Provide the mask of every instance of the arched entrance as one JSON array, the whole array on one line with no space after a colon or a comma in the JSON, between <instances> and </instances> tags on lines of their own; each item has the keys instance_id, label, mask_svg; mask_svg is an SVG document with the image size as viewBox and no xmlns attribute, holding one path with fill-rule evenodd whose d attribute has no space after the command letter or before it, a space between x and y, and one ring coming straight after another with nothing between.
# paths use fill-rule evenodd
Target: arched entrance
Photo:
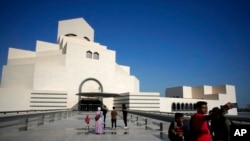
<instances>
[{"instance_id":1,"label":"arched entrance","mask_svg":"<svg viewBox=\"0 0 250 141\"><path fill-rule=\"evenodd\" d=\"M95 82L94 87L98 87L96 88L90 88L89 87L88 92L84 92L87 96L87 94L92 97L86 97L82 98L80 94L79 97L78 110L81 111L96 111L98 106L99 108L102 104L102 98L97 95L95 95L91 96L93 92L96 93L103 93L103 87L102 85L97 79L93 78L88 78L81 82L81 83L79 87L79 94L82 93L83 93L83 86L84 84L88 84L91 85L92 82L92 84L92 86L94 81L94 84ZM86 87L85 89L87 89Z\"/></svg>"},{"instance_id":2,"label":"arched entrance","mask_svg":"<svg viewBox=\"0 0 250 141\"><path fill-rule=\"evenodd\" d=\"M101 83L99 83L101 82L94 78L88 78L83 81L81 83L79 87L79 93L83 92L82 91L82 86L88 81L92 81L96 82L99 86L100 92L103 93L103 87Z\"/></svg>"}]
</instances>

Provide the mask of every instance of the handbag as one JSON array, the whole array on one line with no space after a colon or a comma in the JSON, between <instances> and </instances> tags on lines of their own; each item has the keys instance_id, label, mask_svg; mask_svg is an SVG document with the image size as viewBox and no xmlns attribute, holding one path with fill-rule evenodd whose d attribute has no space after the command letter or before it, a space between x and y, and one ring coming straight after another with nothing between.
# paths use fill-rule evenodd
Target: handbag
<instances>
[{"instance_id":1,"label":"handbag","mask_svg":"<svg viewBox=\"0 0 250 141\"><path fill-rule=\"evenodd\" d=\"M99 120L100 116L101 118L100 114L99 114L95 116L95 119L96 121Z\"/></svg>"}]
</instances>

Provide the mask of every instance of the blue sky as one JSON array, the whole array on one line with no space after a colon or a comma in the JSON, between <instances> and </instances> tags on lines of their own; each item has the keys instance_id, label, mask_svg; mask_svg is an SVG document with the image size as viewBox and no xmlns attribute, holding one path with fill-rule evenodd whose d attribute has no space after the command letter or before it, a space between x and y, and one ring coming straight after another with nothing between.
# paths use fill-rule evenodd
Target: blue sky
<instances>
[{"instance_id":1,"label":"blue sky","mask_svg":"<svg viewBox=\"0 0 250 141\"><path fill-rule=\"evenodd\" d=\"M117 63L131 67L131 74L136 76L140 81L140 87L141 91L147 91L160 92L163 97L165 88L184 85L190 86L231 84L236 86L237 99L240 106L243 107L250 102L249 94L250 90L250 0L244 0L152 0L79 0L45 0L41 1L31 0L0 0L0 66L6 65L8 48L11 47L30 50L35 50L36 39L49 42L56 43L58 21L67 19L83 17L95 30L95 41L107 46L110 50L115 50L117 55Z\"/></svg>"}]
</instances>

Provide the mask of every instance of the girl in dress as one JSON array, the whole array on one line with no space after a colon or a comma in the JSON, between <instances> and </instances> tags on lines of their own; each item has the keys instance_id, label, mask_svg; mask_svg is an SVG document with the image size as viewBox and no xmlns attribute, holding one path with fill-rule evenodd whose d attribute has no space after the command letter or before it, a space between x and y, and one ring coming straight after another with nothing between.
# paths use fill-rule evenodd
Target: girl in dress
<instances>
[{"instance_id":1,"label":"girl in dress","mask_svg":"<svg viewBox=\"0 0 250 141\"><path fill-rule=\"evenodd\" d=\"M85 118L85 128L89 130L90 118L88 114L87 114Z\"/></svg>"}]
</instances>

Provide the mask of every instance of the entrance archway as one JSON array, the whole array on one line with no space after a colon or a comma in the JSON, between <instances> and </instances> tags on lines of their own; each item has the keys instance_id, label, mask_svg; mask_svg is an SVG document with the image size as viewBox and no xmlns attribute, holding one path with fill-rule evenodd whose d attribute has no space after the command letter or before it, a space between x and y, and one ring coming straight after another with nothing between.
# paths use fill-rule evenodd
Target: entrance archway
<instances>
[{"instance_id":1,"label":"entrance archway","mask_svg":"<svg viewBox=\"0 0 250 141\"><path fill-rule=\"evenodd\" d=\"M99 85L100 91L102 94L103 92L103 87L101 83L99 83L101 82L94 78L88 78L83 81L81 83L79 87L79 93L83 92L82 91L82 88L83 84L87 82L88 81L94 81Z\"/></svg>"},{"instance_id":2,"label":"entrance archway","mask_svg":"<svg viewBox=\"0 0 250 141\"><path fill-rule=\"evenodd\" d=\"M86 98L81 98L81 95L80 95L79 95L78 106L78 110L81 111L96 111L98 106L99 108L102 105L102 101L99 96L88 98L90 97ZM79 94L80 94L83 92L82 88L85 83L91 81L93 81L97 83L99 87L98 90L99 88L99 93L103 93L103 87L101 83L97 79L93 78L88 78L84 80L80 83L79 90ZM93 92L89 91L91 92L84 92L89 94L91 95Z\"/></svg>"}]
</instances>

